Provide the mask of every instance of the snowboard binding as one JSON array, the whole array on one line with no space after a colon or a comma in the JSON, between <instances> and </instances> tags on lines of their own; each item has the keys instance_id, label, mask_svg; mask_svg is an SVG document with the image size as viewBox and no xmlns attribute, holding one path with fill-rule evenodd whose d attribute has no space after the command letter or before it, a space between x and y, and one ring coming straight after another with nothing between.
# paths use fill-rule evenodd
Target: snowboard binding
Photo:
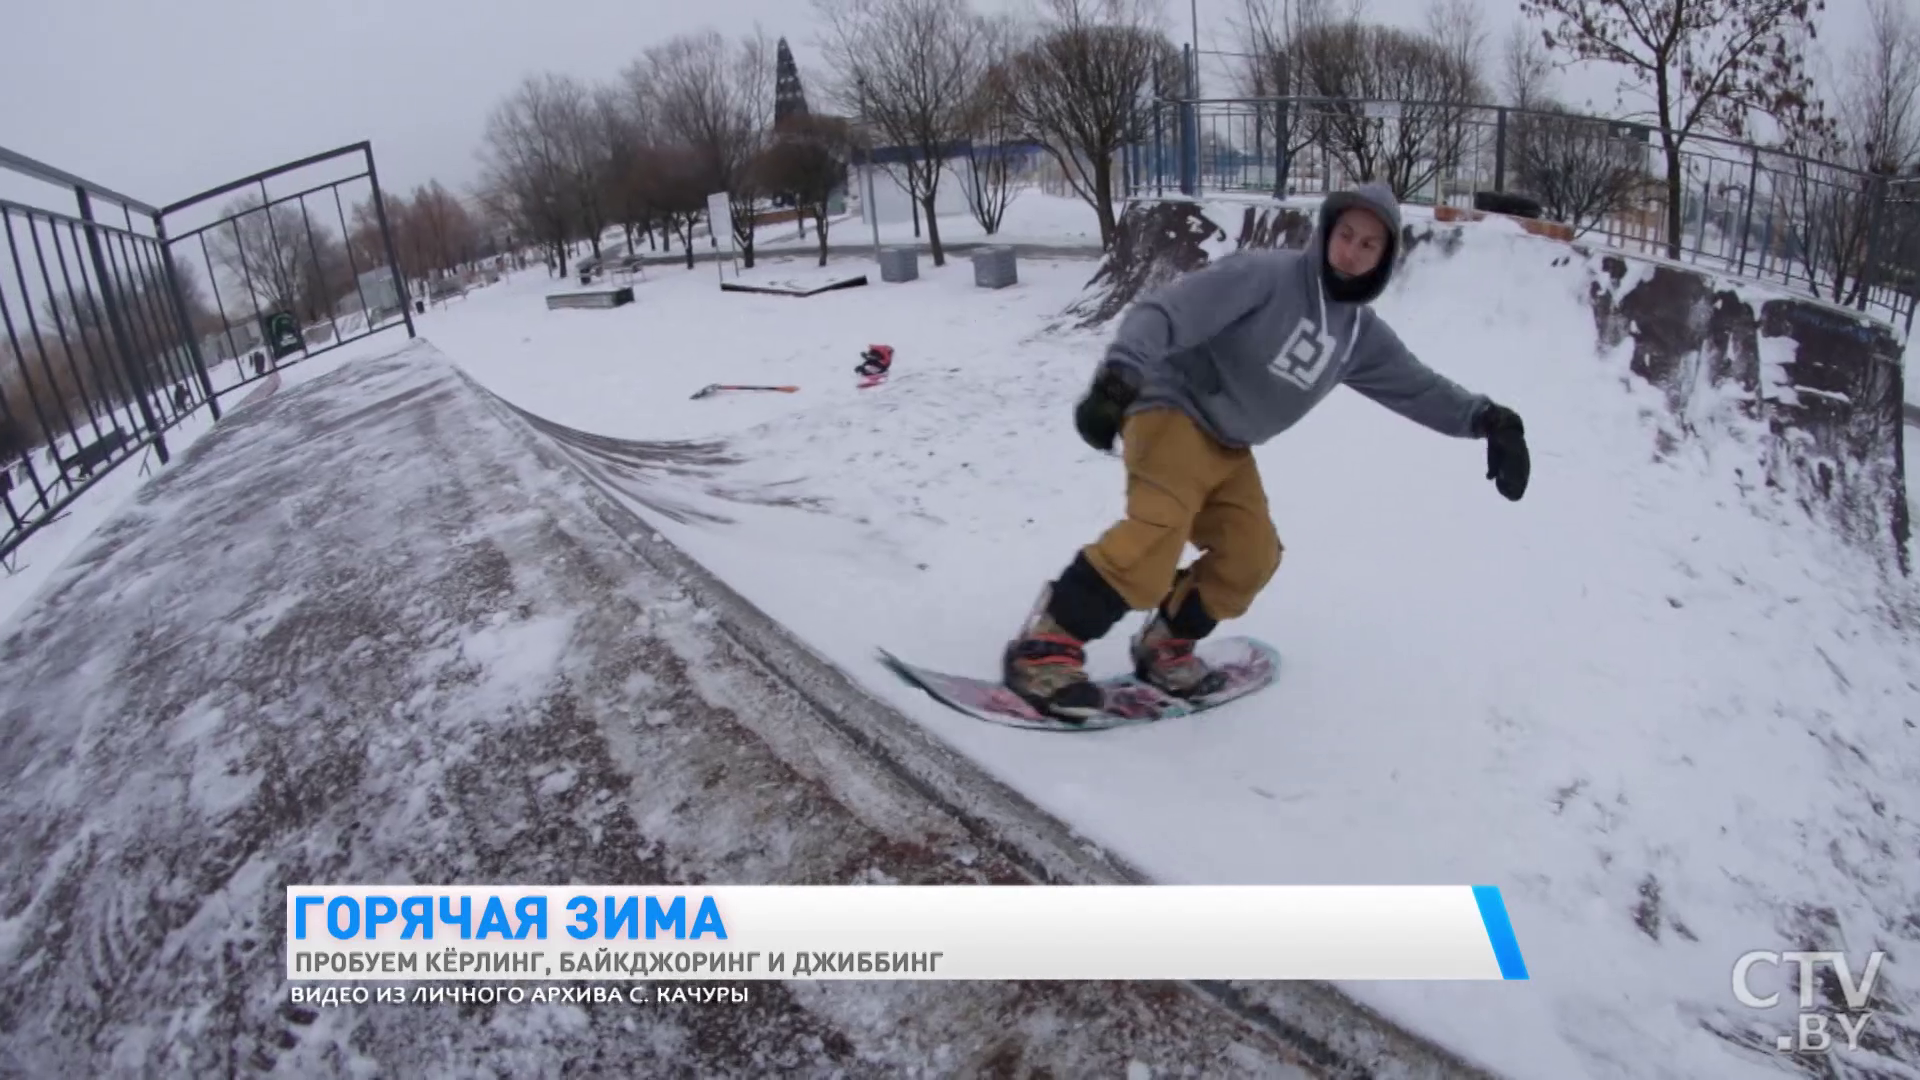
<instances>
[{"instance_id":1,"label":"snowboard binding","mask_svg":"<svg viewBox=\"0 0 1920 1080\"><path fill-rule=\"evenodd\" d=\"M857 374L870 379L887 375L893 361L894 350L890 345L875 344L870 346L860 354L862 361L855 369Z\"/></svg>"}]
</instances>

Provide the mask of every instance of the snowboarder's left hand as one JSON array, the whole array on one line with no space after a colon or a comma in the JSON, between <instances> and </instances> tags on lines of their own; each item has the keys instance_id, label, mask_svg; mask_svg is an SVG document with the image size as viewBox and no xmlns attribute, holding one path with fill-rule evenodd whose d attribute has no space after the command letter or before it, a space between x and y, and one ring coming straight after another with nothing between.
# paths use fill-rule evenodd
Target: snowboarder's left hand
<instances>
[{"instance_id":1,"label":"snowboarder's left hand","mask_svg":"<svg viewBox=\"0 0 1920 1080\"><path fill-rule=\"evenodd\" d=\"M1126 409L1138 395L1138 381L1131 371L1118 365L1107 365L1102 369L1075 409L1075 425L1084 441L1097 450L1109 452L1124 420Z\"/></svg>"},{"instance_id":2,"label":"snowboarder's left hand","mask_svg":"<svg viewBox=\"0 0 1920 1080\"><path fill-rule=\"evenodd\" d=\"M1487 440L1487 478L1493 480L1499 493L1511 501L1519 501L1526 490L1530 475L1530 457L1524 434L1524 426L1519 415L1506 407L1490 402L1474 420L1474 434Z\"/></svg>"}]
</instances>

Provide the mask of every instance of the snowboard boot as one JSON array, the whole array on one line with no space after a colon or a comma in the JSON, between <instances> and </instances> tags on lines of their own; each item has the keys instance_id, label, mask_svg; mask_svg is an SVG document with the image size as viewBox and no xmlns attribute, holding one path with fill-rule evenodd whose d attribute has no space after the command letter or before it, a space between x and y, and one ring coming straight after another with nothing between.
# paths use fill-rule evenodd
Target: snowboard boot
<instances>
[{"instance_id":1,"label":"snowboard boot","mask_svg":"<svg viewBox=\"0 0 1920 1080\"><path fill-rule=\"evenodd\" d=\"M1166 602L1154 609L1132 641L1131 650L1136 677L1169 695L1178 698L1202 697L1225 688L1226 675L1212 668L1194 653L1197 641L1211 633L1217 624L1203 609L1197 588L1188 588L1176 611L1169 613L1166 606L1182 594L1182 587L1189 575L1184 569L1178 576Z\"/></svg>"},{"instance_id":2,"label":"snowboard boot","mask_svg":"<svg viewBox=\"0 0 1920 1080\"><path fill-rule=\"evenodd\" d=\"M1104 708L1104 694L1086 675L1084 642L1065 631L1044 609L1046 593L1041 605L1014 640L1007 645L1003 661L1005 686L1041 713L1076 723L1099 714Z\"/></svg>"},{"instance_id":3,"label":"snowboard boot","mask_svg":"<svg viewBox=\"0 0 1920 1080\"><path fill-rule=\"evenodd\" d=\"M1086 674L1084 644L1106 634L1127 612L1126 600L1104 579L1082 551L1055 580L1043 589L1024 627L1006 649L1003 661L1003 680L1006 686L1038 711L1071 722L1079 722L1103 712L1106 694Z\"/></svg>"}]
</instances>

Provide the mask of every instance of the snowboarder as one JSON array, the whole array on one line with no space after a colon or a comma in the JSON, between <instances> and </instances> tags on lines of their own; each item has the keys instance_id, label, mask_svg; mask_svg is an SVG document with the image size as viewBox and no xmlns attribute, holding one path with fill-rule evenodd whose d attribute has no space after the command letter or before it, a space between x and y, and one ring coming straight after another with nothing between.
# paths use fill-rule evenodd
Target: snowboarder
<instances>
[{"instance_id":1,"label":"snowboarder","mask_svg":"<svg viewBox=\"0 0 1920 1080\"><path fill-rule=\"evenodd\" d=\"M1326 198L1305 251L1236 252L1141 299L1124 316L1087 391L1075 407L1075 424L1084 441L1106 453L1120 435L1127 477L1125 517L1077 553L1058 579L1044 586L1033 610L1002 656L1005 685L1041 711L1069 721L1098 715L1103 694L1085 673L1084 645L1105 635L1129 610L1152 610L1130 646L1136 676L1172 695L1191 698L1214 690L1220 680L1193 647L1223 620L1241 616L1278 568L1283 553L1251 449L1288 429L1342 383L1410 420L1449 436L1487 440L1487 477L1509 501L1523 497L1531 470L1522 421L1514 411L1458 386L1420 363L1370 305L1386 289L1400 252L1401 220L1397 203L1385 185L1370 184ZM1189 541L1202 553L1192 564L1178 567Z\"/></svg>"}]
</instances>

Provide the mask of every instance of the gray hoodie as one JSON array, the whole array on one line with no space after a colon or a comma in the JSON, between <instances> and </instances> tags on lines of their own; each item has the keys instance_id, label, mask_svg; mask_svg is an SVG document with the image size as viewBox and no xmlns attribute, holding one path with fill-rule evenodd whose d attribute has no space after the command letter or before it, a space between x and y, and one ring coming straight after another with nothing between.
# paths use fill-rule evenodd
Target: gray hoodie
<instances>
[{"instance_id":1,"label":"gray hoodie","mask_svg":"<svg viewBox=\"0 0 1920 1080\"><path fill-rule=\"evenodd\" d=\"M1401 217L1390 190L1377 183L1327 197L1311 242L1304 251L1249 251L1236 253L1178 279L1131 305L1107 350L1107 361L1133 369L1141 378L1141 393L1128 412L1172 405L1184 411L1219 442L1235 448L1260 444L1292 426L1342 383L1395 412L1443 434L1466 438L1486 397L1468 392L1422 364L1368 304L1385 289L1400 253ZM1326 240L1334 218L1353 205L1370 209L1388 223L1388 248L1365 296L1360 302L1338 303L1325 293L1322 270Z\"/></svg>"}]
</instances>

